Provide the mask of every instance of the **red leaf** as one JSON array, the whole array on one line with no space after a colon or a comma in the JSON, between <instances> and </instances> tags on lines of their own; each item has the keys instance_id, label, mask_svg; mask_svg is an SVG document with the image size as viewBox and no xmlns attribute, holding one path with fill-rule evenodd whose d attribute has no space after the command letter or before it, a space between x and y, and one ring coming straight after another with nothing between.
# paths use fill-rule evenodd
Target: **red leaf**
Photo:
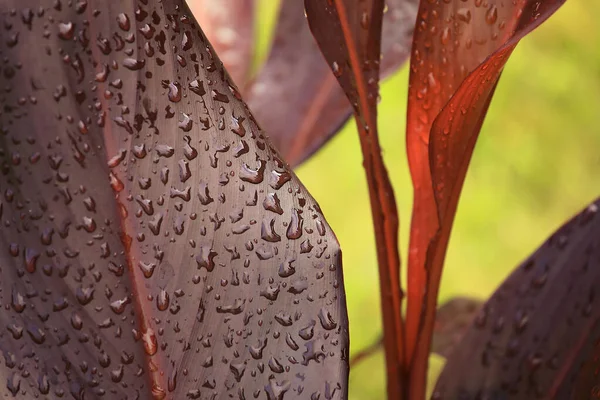
<instances>
[{"instance_id":1,"label":"red leaf","mask_svg":"<svg viewBox=\"0 0 600 400\"><path fill-rule=\"evenodd\" d=\"M217 54L223 63L225 68L238 88L243 88L250 77L252 63L254 55L255 0L194 0L189 2L191 10Z\"/></svg>"},{"instance_id":2,"label":"red leaf","mask_svg":"<svg viewBox=\"0 0 600 400\"><path fill-rule=\"evenodd\" d=\"M2 223L0 261L0 297L2 301L0 348L3 354L0 372L7 386L2 393L25 399L52 397L135 399L240 398L347 397L348 329L339 245L318 206L260 131L183 0L102 1L84 2L13 0L1 4L3 89L0 99L0 219Z\"/></svg>"},{"instance_id":3,"label":"red leaf","mask_svg":"<svg viewBox=\"0 0 600 400\"><path fill-rule=\"evenodd\" d=\"M400 262L398 248L398 217L394 195L383 161L377 135L377 104L379 73L381 31L384 4L382 0L334 0L330 2L319 0L305 0L305 5L311 30L320 47L350 102L354 105L356 122L358 127L370 196L379 265L384 331L384 343L386 351L387 389L389 398L400 398L404 390L404 345L401 301L402 297L399 273Z\"/></svg>"},{"instance_id":4,"label":"red leaf","mask_svg":"<svg viewBox=\"0 0 600 400\"><path fill-rule=\"evenodd\" d=\"M600 386L600 309L597 296L600 281L600 198L558 230L534 253L520 265L500 287L483 307L464 337L449 359L439 379L432 398L437 400L463 398L558 399L592 399Z\"/></svg>"},{"instance_id":5,"label":"red leaf","mask_svg":"<svg viewBox=\"0 0 600 400\"><path fill-rule=\"evenodd\" d=\"M407 151L415 191L409 253L408 281L407 346L408 359L419 365L412 367L411 387L417 390L410 398L421 399L424 394L427 360L435 315L435 306L445 253L458 200L472 151L495 87L506 60L520 39L550 16L565 0L532 1L522 0L510 2L441 2L421 1L412 49L407 129Z\"/></svg>"},{"instance_id":6,"label":"red leaf","mask_svg":"<svg viewBox=\"0 0 600 400\"><path fill-rule=\"evenodd\" d=\"M325 144L343 125L352 113L352 108L319 50L306 22L303 1L284 1L281 6L274 40L268 60L250 87L245 97L261 126L269 135L275 146L292 166L298 165ZM416 14L416 0L393 0L387 2L388 8L383 19L382 60L381 72L384 77L396 71L407 60Z\"/></svg>"}]
</instances>

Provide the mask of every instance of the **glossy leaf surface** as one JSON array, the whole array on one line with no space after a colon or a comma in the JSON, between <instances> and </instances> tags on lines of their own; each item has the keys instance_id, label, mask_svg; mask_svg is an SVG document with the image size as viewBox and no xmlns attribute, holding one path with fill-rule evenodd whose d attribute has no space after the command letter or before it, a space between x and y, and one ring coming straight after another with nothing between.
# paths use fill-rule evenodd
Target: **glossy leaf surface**
<instances>
[{"instance_id":1,"label":"glossy leaf surface","mask_svg":"<svg viewBox=\"0 0 600 400\"><path fill-rule=\"evenodd\" d=\"M207 38L235 84L240 89L244 87L250 77L254 51L255 0L188 0L188 4Z\"/></svg>"},{"instance_id":2,"label":"glossy leaf surface","mask_svg":"<svg viewBox=\"0 0 600 400\"><path fill-rule=\"evenodd\" d=\"M268 60L250 86L248 92L244 95L262 128L268 132L271 140L275 146L292 166L298 165L322 146L337 132L352 114L352 108L319 50L316 42L308 27L302 1L287 0L282 2L279 14L274 40ZM392 0L387 2L388 9L383 18L382 55L381 75L385 77L395 72L407 59L410 47L417 7L417 0Z\"/></svg>"},{"instance_id":3,"label":"glossy leaf surface","mask_svg":"<svg viewBox=\"0 0 600 400\"><path fill-rule=\"evenodd\" d=\"M264 137L183 1L158 0L77 2L18 0L0 4L3 90L0 95L1 215L0 294L3 310L0 314L1 392L20 398L209 399L250 398L346 398L348 331L339 246L316 203Z\"/></svg>"},{"instance_id":4,"label":"glossy leaf surface","mask_svg":"<svg viewBox=\"0 0 600 400\"><path fill-rule=\"evenodd\" d=\"M377 132L377 100L378 94L381 32L384 7L383 0L336 0L328 2L317 0L304 0L310 28L333 72L354 108L355 119L357 124L369 190L379 267L380 295L383 313L384 341L386 352L387 390L390 399L400 398L404 390L404 331L402 319L402 292L400 282L400 260L398 248L398 216L394 194L382 157Z\"/></svg>"},{"instance_id":5,"label":"glossy leaf surface","mask_svg":"<svg viewBox=\"0 0 600 400\"><path fill-rule=\"evenodd\" d=\"M488 106L504 65L518 41L552 14L565 0L474 1L422 1L419 10L412 50L407 129L407 148L410 168L415 190L409 253L407 327L407 345L409 361L420 364L413 369L413 387L425 388L427 358L435 316L435 306L445 253L458 200L471 155ZM413 399L422 398L422 393L415 393Z\"/></svg>"},{"instance_id":6,"label":"glossy leaf surface","mask_svg":"<svg viewBox=\"0 0 600 400\"><path fill-rule=\"evenodd\" d=\"M353 106L362 124L367 125L377 115L376 104L380 71L380 60L381 38L384 4L382 0L368 0L364 1L348 0L336 0L329 2L323 2L316 0L305 0L305 8L310 28L327 62Z\"/></svg>"},{"instance_id":7,"label":"glossy leaf surface","mask_svg":"<svg viewBox=\"0 0 600 400\"><path fill-rule=\"evenodd\" d=\"M448 361L439 379L433 395L434 399L481 398L504 399L583 399L594 398L594 392L600 384L600 311L597 294L600 283L600 198L558 230L534 253L519 266L481 309L465 336Z\"/></svg>"},{"instance_id":8,"label":"glossy leaf surface","mask_svg":"<svg viewBox=\"0 0 600 400\"><path fill-rule=\"evenodd\" d=\"M394 73L409 58L419 1L417 0L386 0L384 10L381 39L381 55L380 66L381 80Z\"/></svg>"}]
</instances>

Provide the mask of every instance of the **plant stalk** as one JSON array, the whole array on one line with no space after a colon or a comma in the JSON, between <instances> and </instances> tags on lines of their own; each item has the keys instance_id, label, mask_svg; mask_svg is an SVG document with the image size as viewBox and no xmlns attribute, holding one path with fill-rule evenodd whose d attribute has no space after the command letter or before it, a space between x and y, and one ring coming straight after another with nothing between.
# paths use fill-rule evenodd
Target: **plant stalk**
<instances>
[{"instance_id":1,"label":"plant stalk","mask_svg":"<svg viewBox=\"0 0 600 400\"><path fill-rule=\"evenodd\" d=\"M376 96L370 96L363 68L363 64L359 55L357 44L353 37L345 2L341 0L334 0L342 30L346 39L349 63L355 80L359 106L355 108L355 120L357 124L363 157L363 164L366 173L376 242L380 283L380 296L382 312L387 381L388 400L402 400L407 398L408 388L406 384L407 373L405 355L404 325L402 317L402 302L403 294L400 282L400 259L398 245L398 237L399 221L394 192L384 163L378 138L377 127Z\"/></svg>"}]
</instances>

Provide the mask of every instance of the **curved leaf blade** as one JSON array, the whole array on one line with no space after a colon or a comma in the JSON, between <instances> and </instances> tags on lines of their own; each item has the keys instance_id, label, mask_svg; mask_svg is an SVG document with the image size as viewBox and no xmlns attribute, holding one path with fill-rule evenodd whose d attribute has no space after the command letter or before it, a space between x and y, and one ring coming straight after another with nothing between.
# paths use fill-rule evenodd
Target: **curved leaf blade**
<instances>
[{"instance_id":1,"label":"curved leaf blade","mask_svg":"<svg viewBox=\"0 0 600 400\"><path fill-rule=\"evenodd\" d=\"M432 344L431 351L443 357L448 358L452 353L464 335L482 304L480 300L460 296L451 299L439 306L436 313L436 317L432 340Z\"/></svg>"},{"instance_id":2,"label":"curved leaf blade","mask_svg":"<svg viewBox=\"0 0 600 400\"><path fill-rule=\"evenodd\" d=\"M418 7L418 0L386 0L385 4L382 27L381 42L381 78L384 79L398 70L409 57L415 25Z\"/></svg>"},{"instance_id":3,"label":"curved leaf blade","mask_svg":"<svg viewBox=\"0 0 600 400\"><path fill-rule=\"evenodd\" d=\"M246 96L249 106L254 110L257 121L268 132L274 145L292 166L298 165L314 152L346 122L352 111L345 96L320 53L306 21L303 1L284 1L281 5L274 39L268 59L253 82L249 85Z\"/></svg>"},{"instance_id":4,"label":"curved leaf blade","mask_svg":"<svg viewBox=\"0 0 600 400\"><path fill-rule=\"evenodd\" d=\"M598 371L600 367L600 309L597 305L597 289L600 282L600 198L556 231L544 244L515 270L484 305L463 339L447 362L434 391L433 399L479 398L544 399L581 399L593 397L593 390L600 382Z\"/></svg>"},{"instance_id":5,"label":"curved leaf blade","mask_svg":"<svg viewBox=\"0 0 600 400\"><path fill-rule=\"evenodd\" d=\"M377 112L376 101L380 71L381 36L384 5L382 0L369 0L360 2L353 0L335 0L327 3L314 0L305 0L305 7L310 29L330 67L353 106L356 114L363 125L373 125L373 130L376 125L375 119Z\"/></svg>"},{"instance_id":6,"label":"curved leaf blade","mask_svg":"<svg viewBox=\"0 0 600 400\"><path fill-rule=\"evenodd\" d=\"M377 134L377 105L379 74L381 34L384 5L382 0L357 1L353 0L336 0L329 2L317 0L304 0L310 28L325 57L354 108L355 119L357 124L368 184L378 257L384 330L384 343L386 352L387 393L390 398L401 398L405 390L404 330L402 316L402 291L400 283L400 259L398 245L398 214L393 189L382 156Z\"/></svg>"},{"instance_id":7,"label":"curved leaf blade","mask_svg":"<svg viewBox=\"0 0 600 400\"><path fill-rule=\"evenodd\" d=\"M479 300L463 297L456 297L449 300L438 308L436 315L436 319L432 342L432 352L446 358L449 356L468 328L482 302ZM381 336L368 346L352 354L350 360L350 367L353 367L382 349L383 345L383 336Z\"/></svg>"},{"instance_id":8,"label":"curved leaf blade","mask_svg":"<svg viewBox=\"0 0 600 400\"><path fill-rule=\"evenodd\" d=\"M409 360L419 365L413 368L412 387L423 388L425 384L428 354L435 316L435 307L444 258L458 201L472 152L490 101L504 65L519 40L544 21L561 6L564 0L528 1L523 0L514 2L421 2L412 52L407 128L407 150L413 185L415 189L409 255L407 325L407 349ZM425 394L418 392L412 398L421 398Z\"/></svg>"},{"instance_id":9,"label":"curved leaf blade","mask_svg":"<svg viewBox=\"0 0 600 400\"><path fill-rule=\"evenodd\" d=\"M254 39L255 11L256 5L254 0L188 0L189 6L207 38L237 87L243 88L249 79L254 55Z\"/></svg>"},{"instance_id":10,"label":"curved leaf blade","mask_svg":"<svg viewBox=\"0 0 600 400\"><path fill-rule=\"evenodd\" d=\"M346 398L348 366L348 329L339 245L316 203L266 140L183 1L59 2L23 0L2 3L0 13L6 34L1 44L6 91L1 92L0 139L2 154L0 181L2 232L0 296L6 308L1 314L0 348L4 357L0 370L7 394L31 399L46 395L79 399L107 396L122 399L248 398L259 395L271 399L299 396Z\"/></svg>"},{"instance_id":11,"label":"curved leaf blade","mask_svg":"<svg viewBox=\"0 0 600 400\"><path fill-rule=\"evenodd\" d=\"M303 1L284 1L281 6L274 40L268 60L248 89L244 96L260 124L270 135L270 139L286 160L293 166L300 164L325 144L346 122L352 112L352 108L319 50L306 22ZM383 18L382 55L381 75L385 77L395 72L407 60L417 7L416 0L393 0L387 2L388 9Z\"/></svg>"}]
</instances>

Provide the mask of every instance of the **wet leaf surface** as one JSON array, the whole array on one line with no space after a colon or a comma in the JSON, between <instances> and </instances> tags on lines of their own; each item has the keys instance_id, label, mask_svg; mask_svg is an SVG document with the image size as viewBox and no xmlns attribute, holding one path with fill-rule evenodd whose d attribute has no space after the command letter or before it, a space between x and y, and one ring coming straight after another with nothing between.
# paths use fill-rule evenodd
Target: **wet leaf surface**
<instances>
[{"instance_id":1,"label":"wet leaf surface","mask_svg":"<svg viewBox=\"0 0 600 400\"><path fill-rule=\"evenodd\" d=\"M600 310L597 293L600 286L600 198L558 230L534 253L517 268L480 310L463 339L447 362L434 391L433 399L481 398L502 399L593 399L600 384Z\"/></svg>"},{"instance_id":2,"label":"wet leaf surface","mask_svg":"<svg viewBox=\"0 0 600 400\"><path fill-rule=\"evenodd\" d=\"M352 114L352 108L331 70L320 51L307 23L302 1L283 1L280 10L274 40L268 60L244 96L253 111L261 127L266 131L275 146L292 166L298 165L325 144L345 123ZM382 56L381 75L385 77L395 72L407 59L409 52L417 6L417 0L393 0L387 2L388 8L383 19Z\"/></svg>"},{"instance_id":3,"label":"wet leaf surface","mask_svg":"<svg viewBox=\"0 0 600 400\"><path fill-rule=\"evenodd\" d=\"M405 366L402 312L402 292L400 282L400 259L398 247L398 216L394 194L382 157L377 130L377 105L380 63L381 34L384 5L382 0L357 1L353 0L336 0L328 2L317 0L304 0L310 28L324 56L354 109L369 190L379 268L380 294L383 312L384 342L386 352L387 393L389 398L395 399L401 397L405 387L403 370Z\"/></svg>"},{"instance_id":4,"label":"wet leaf surface","mask_svg":"<svg viewBox=\"0 0 600 400\"><path fill-rule=\"evenodd\" d=\"M0 316L0 380L4 386L0 392L20 398L130 399L329 398L346 398L348 334L339 245L316 203L265 138L182 1L46 1L20 0L0 4L3 90L0 96L0 219L2 223L0 261L0 299L4 309Z\"/></svg>"},{"instance_id":5,"label":"wet leaf surface","mask_svg":"<svg viewBox=\"0 0 600 400\"><path fill-rule=\"evenodd\" d=\"M425 387L427 357L435 316L435 306L445 253L458 200L471 155L485 115L503 67L518 41L549 17L565 0L532 1L520 0L511 2L470 0L453 2L437 1L421 1L412 50L407 129L407 148L410 168L415 190L408 266L407 346L409 359L420 364L413 369L413 387ZM418 393L414 398L422 398Z\"/></svg>"},{"instance_id":6,"label":"wet leaf surface","mask_svg":"<svg viewBox=\"0 0 600 400\"><path fill-rule=\"evenodd\" d=\"M377 115L376 104L380 71L381 36L384 4L381 0L370 0L358 2L353 0L335 0L327 3L316 0L305 0L305 7L310 28L330 68L345 92L360 119L362 124L367 125ZM375 120L372 125L375 130Z\"/></svg>"},{"instance_id":7,"label":"wet leaf surface","mask_svg":"<svg viewBox=\"0 0 600 400\"><path fill-rule=\"evenodd\" d=\"M187 0L190 8L210 43L229 74L239 89L243 88L250 76L254 53L255 4L255 0Z\"/></svg>"}]
</instances>

